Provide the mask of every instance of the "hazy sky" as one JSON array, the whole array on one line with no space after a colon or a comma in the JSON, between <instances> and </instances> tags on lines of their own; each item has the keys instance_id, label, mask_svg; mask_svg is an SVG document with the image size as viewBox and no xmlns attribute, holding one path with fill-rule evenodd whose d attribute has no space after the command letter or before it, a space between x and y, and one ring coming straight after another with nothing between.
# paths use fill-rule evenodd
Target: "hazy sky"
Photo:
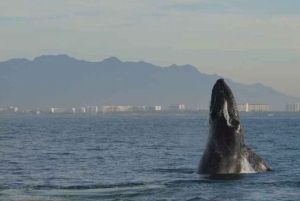
<instances>
[{"instance_id":1,"label":"hazy sky","mask_svg":"<svg viewBox=\"0 0 300 201\"><path fill-rule=\"evenodd\" d=\"M138 61L143 60L157 65L166 66L173 64L190 64L196 66L201 72L211 74L215 73L238 82L249 84L259 82L288 94L300 96L300 0L125 0L0 0L0 61L18 57L32 59L37 56L45 54L67 54L74 57L91 61L100 61L111 56L116 56L124 61Z\"/></svg>"}]
</instances>

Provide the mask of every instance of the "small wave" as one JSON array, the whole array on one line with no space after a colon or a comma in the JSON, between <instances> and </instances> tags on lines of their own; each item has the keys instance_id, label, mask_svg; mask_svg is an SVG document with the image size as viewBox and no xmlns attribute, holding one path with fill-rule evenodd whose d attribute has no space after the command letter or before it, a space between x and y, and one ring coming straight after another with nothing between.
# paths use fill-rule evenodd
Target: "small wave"
<instances>
[{"instance_id":1,"label":"small wave","mask_svg":"<svg viewBox=\"0 0 300 201\"><path fill-rule=\"evenodd\" d=\"M177 168L171 169L173 168L169 169L157 168L158 169L153 169L154 172L167 173L180 173L189 174L193 174L195 173L195 169L181 168Z\"/></svg>"},{"instance_id":2,"label":"small wave","mask_svg":"<svg viewBox=\"0 0 300 201\"><path fill-rule=\"evenodd\" d=\"M23 195L19 195L17 196L13 196L7 197L7 199L5 200L12 201L64 201L67 199L63 198L52 197L44 196L35 196Z\"/></svg>"},{"instance_id":3,"label":"small wave","mask_svg":"<svg viewBox=\"0 0 300 201\"><path fill-rule=\"evenodd\" d=\"M45 185L27 186L26 189L35 190L82 190L101 189L106 189L125 188L131 188L147 186L151 185L152 184L142 183L121 183L119 184L103 184L87 185L83 185L65 186L61 186Z\"/></svg>"},{"instance_id":4,"label":"small wave","mask_svg":"<svg viewBox=\"0 0 300 201\"><path fill-rule=\"evenodd\" d=\"M300 186L300 181L271 181L267 182L269 181L266 181L262 182L251 182L248 184L253 185L260 185L267 186L284 187L294 187L299 188Z\"/></svg>"},{"instance_id":5,"label":"small wave","mask_svg":"<svg viewBox=\"0 0 300 201\"><path fill-rule=\"evenodd\" d=\"M165 185L169 187L180 186L192 185L199 184L210 184L221 183L225 183L229 181L244 179L244 175L239 174L233 175L234 174L230 174L228 175L200 175L200 178L187 180L177 180L169 182L168 181Z\"/></svg>"},{"instance_id":6,"label":"small wave","mask_svg":"<svg viewBox=\"0 0 300 201\"><path fill-rule=\"evenodd\" d=\"M164 185L154 184L131 183L129 184L103 185L77 186L62 187L54 186L32 186L28 189L18 189L6 190L2 191L2 194L0 199L5 197L5 200L14 200L16 201L26 200L40 201L38 200L49 201L55 201L68 200L82 200L89 199L93 200L114 199L119 198L117 199L124 200L129 199L131 200L135 197L151 195L155 190L160 189L164 187Z\"/></svg>"},{"instance_id":7,"label":"small wave","mask_svg":"<svg viewBox=\"0 0 300 201\"><path fill-rule=\"evenodd\" d=\"M100 148L88 148L84 150L91 151L104 151L108 149Z\"/></svg>"},{"instance_id":8,"label":"small wave","mask_svg":"<svg viewBox=\"0 0 300 201\"><path fill-rule=\"evenodd\" d=\"M216 183L215 181L203 179L199 180L198 179L194 179L192 180L177 180L165 183L166 186L168 187L183 186L189 185L202 184Z\"/></svg>"},{"instance_id":9,"label":"small wave","mask_svg":"<svg viewBox=\"0 0 300 201\"><path fill-rule=\"evenodd\" d=\"M190 198L185 201L204 201L208 200L200 197L193 197L195 198Z\"/></svg>"},{"instance_id":10,"label":"small wave","mask_svg":"<svg viewBox=\"0 0 300 201\"><path fill-rule=\"evenodd\" d=\"M100 184L85 186L79 186L81 185L75 186L73 186L63 187L59 189L73 190L77 190L94 189L102 189L115 188L132 187L137 187L147 185L144 183L122 183L120 184Z\"/></svg>"},{"instance_id":11,"label":"small wave","mask_svg":"<svg viewBox=\"0 0 300 201\"><path fill-rule=\"evenodd\" d=\"M209 180L212 181L226 181L237 180L244 179L244 178L246 174L218 174L214 175L205 175L204 178Z\"/></svg>"}]
</instances>

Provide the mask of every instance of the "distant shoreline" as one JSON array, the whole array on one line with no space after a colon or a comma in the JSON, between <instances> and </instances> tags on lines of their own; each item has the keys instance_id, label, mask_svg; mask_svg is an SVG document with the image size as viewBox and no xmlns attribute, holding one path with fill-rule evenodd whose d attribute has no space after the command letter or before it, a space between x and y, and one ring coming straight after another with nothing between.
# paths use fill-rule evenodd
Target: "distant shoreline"
<instances>
[{"instance_id":1,"label":"distant shoreline","mask_svg":"<svg viewBox=\"0 0 300 201\"><path fill-rule=\"evenodd\" d=\"M209 116L209 112L205 110L201 110L203 111L171 111L149 112L112 112L108 113L86 114L80 114L60 113L56 114L50 113L42 113L38 115L37 114L11 113L0 113L0 116L68 116L72 117L77 116L87 116L85 117L93 116L104 116L102 117L109 116ZM285 116L300 116L300 112L295 112L275 111L272 111L268 112L239 112L240 117L247 116L264 116L268 117Z\"/></svg>"}]
</instances>

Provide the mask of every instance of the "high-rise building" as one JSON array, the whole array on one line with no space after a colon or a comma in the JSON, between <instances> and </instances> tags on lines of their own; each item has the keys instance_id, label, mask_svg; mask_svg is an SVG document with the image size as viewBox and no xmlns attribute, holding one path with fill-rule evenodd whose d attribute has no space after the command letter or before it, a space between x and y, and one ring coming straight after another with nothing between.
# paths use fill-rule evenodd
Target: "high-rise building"
<instances>
[{"instance_id":1,"label":"high-rise building","mask_svg":"<svg viewBox=\"0 0 300 201\"><path fill-rule=\"evenodd\" d=\"M132 111L137 112L146 111L146 106L133 106Z\"/></svg>"},{"instance_id":2,"label":"high-rise building","mask_svg":"<svg viewBox=\"0 0 300 201\"><path fill-rule=\"evenodd\" d=\"M116 110L116 106L112 105L108 105L110 106L102 106L102 112L104 113L111 112L115 112Z\"/></svg>"},{"instance_id":3,"label":"high-rise building","mask_svg":"<svg viewBox=\"0 0 300 201\"><path fill-rule=\"evenodd\" d=\"M91 114L97 114L98 112L98 107L96 106L87 106L86 109L86 113Z\"/></svg>"},{"instance_id":4,"label":"high-rise building","mask_svg":"<svg viewBox=\"0 0 300 201\"><path fill-rule=\"evenodd\" d=\"M133 106L115 106L115 112L126 112L133 111Z\"/></svg>"},{"instance_id":5,"label":"high-rise building","mask_svg":"<svg viewBox=\"0 0 300 201\"><path fill-rule=\"evenodd\" d=\"M258 104L250 103L247 103L243 104L239 104L237 105L238 111L249 112L266 112L270 111L269 104Z\"/></svg>"},{"instance_id":6,"label":"high-rise building","mask_svg":"<svg viewBox=\"0 0 300 201\"><path fill-rule=\"evenodd\" d=\"M86 109L84 108L76 108L76 112L82 114L86 113Z\"/></svg>"},{"instance_id":7,"label":"high-rise building","mask_svg":"<svg viewBox=\"0 0 300 201\"><path fill-rule=\"evenodd\" d=\"M157 111L162 111L162 106L154 106L154 110Z\"/></svg>"},{"instance_id":8,"label":"high-rise building","mask_svg":"<svg viewBox=\"0 0 300 201\"><path fill-rule=\"evenodd\" d=\"M300 103L287 103L286 106L286 111L291 112L299 112L300 110Z\"/></svg>"},{"instance_id":9,"label":"high-rise building","mask_svg":"<svg viewBox=\"0 0 300 201\"><path fill-rule=\"evenodd\" d=\"M249 104L247 103L245 104L239 104L237 105L238 111L247 112L249 111Z\"/></svg>"},{"instance_id":10,"label":"high-rise building","mask_svg":"<svg viewBox=\"0 0 300 201\"><path fill-rule=\"evenodd\" d=\"M86 111L86 109L84 108L71 108L71 113L74 114L84 114Z\"/></svg>"},{"instance_id":11,"label":"high-rise building","mask_svg":"<svg viewBox=\"0 0 300 201\"><path fill-rule=\"evenodd\" d=\"M169 110L172 111L176 111L185 110L185 104L172 104L170 105L169 106Z\"/></svg>"},{"instance_id":12,"label":"high-rise building","mask_svg":"<svg viewBox=\"0 0 300 201\"><path fill-rule=\"evenodd\" d=\"M50 112L54 114L58 114L65 113L68 111L64 108L50 108Z\"/></svg>"},{"instance_id":13,"label":"high-rise building","mask_svg":"<svg viewBox=\"0 0 300 201\"><path fill-rule=\"evenodd\" d=\"M76 114L76 108L71 108L71 112L72 114Z\"/></svg>"},{"instance_id":14,"label":"high-rise building","mask_svg":"<svg viewBox=\"0 0 300 201\"><path fill-rule=\"evenodd\" d=\"M9 112L13 113L17 113L19 111L18 107L16 107L10 106L8 109Z\"/></svg>"}]
</instances>

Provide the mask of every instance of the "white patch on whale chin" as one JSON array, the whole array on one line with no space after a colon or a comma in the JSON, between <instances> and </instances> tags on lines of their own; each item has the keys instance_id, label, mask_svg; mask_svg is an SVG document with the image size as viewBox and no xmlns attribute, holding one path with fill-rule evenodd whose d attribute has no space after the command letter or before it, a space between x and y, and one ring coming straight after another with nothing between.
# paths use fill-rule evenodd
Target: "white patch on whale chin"
<instances>
[{"instance_id":1,"label":"white patch on whale chin","mask_svg":"<svg viewBox=\"0 0 300 201\"><path fill-rule=\"evenodd\" d=\"M243 158L241 162L241 172L239 172L243 174L248 173L256 173L256 172L251 165L248 160L244 157Z\"/></svg>"},{"instance_id":2,"label":"white patch on whale chin","mask_svg":"<svg viewBox=\"0 0 300 201\"><path fill-rule=\"evenodd\" d=\"M228 111L228 104L226 100L224 101L223 112L224 116L226 120L228 126L232 127L231 123L231 119L229 114Z\"/></svg>"}]
</instances>

